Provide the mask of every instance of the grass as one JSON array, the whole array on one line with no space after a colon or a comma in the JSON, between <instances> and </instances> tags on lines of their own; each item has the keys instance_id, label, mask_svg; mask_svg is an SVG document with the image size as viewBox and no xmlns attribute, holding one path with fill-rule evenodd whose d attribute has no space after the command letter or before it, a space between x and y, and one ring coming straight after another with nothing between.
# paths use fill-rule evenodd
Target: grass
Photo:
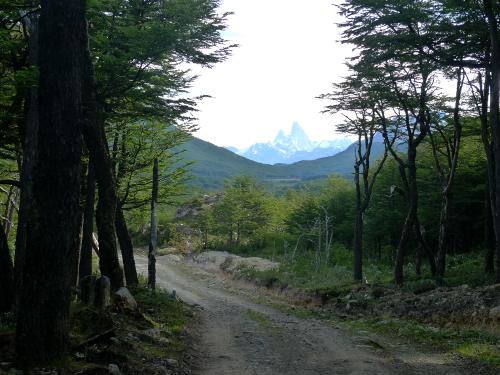
<instances>
[{"instance_id":1,"label":"grass","mask_svg":"<svg viewBox=\"0 0 500 375\"><path fill-rule=\"evenodd\" d=\"M260 313L254 310L247 310L247 316L253 321L257 322L261 327L265 328L269 328L271 327L271 323L266 315Z\"/></svg>"},{"instance_id":2,"label":"grass","mask_svg":"<svg viewBox=\"0 0 500 375\"><path fill-rule=\"evenodd\" d=\"M491 363L495 366L500 369L500 351L498 345L496 346L489 344L473 343L471 344L467 344L460 346L457 350L458 353L467 358L479 359L483 361Z\"/></svg>"},{"instance_id":3,"label":"grass","mask_svg":"<svg viewBox=\"0 0 500 375\"><path fill-rule=\"evenodd\" d=\"M250 268L243 268L239 270L242 275L255 281L260 285L271 287L291 287L336 297L349 293L352 288L358 284L353 283L352 264L352 252L340 244L333 244L330 259L328 263L323 258L319 268L316 264L314 252L305 252L298 254L295 258L279 256L267 249L262 250L262 254L255 250L245 255L259 256L279 261L281 265L278 269L259 272ZM478 252L465 255L448 256L448 269L442 284L448 286L457 286L466 284L472 287L493 284L495 275L489 275L484 272L482 254ZM384 262L377 262L365 259L363 270L366 284L388 287L396 287L393 280L393 268L391 264ZM419 278L415 272L415 265L410 262L405 265L406 280L402 290L413 291L420 288L425 284L435 283L426 264L422 266L422 274Z\"/></svg>"},{"instance_id":4,"label":"grass","mask_svg":"<svg viewBox=\"0 0 500 375\"><path fill-rule=\"evenodd\" d=\"M459 354L465 357L489 363L500 368L500 340L498 336L481 331L469 329L459 329L439 328L407 321L395 319L372 319L346 320L335 323L342 327L356 332L365 331L380 335L388 339L396 347L398 343L405 342L410 342L424 349L435 351L436 350Z\"/></svg>"},{"instance_id":5,"label":"grass","mask_svg":"<svg viewBox=\"0 0 500 375\"><path fill-rule=\"evenodd\" d=\"M146 311L151 311L149 314L144 314L150 321L154 322L155 326L162 329L174 335L178 335L184 331L187 324L192 316L191 312L184 303L171 295L161 290L154 291L144 288L137 288L132 291L138 303Z\"/></svg>"}]
</instances>

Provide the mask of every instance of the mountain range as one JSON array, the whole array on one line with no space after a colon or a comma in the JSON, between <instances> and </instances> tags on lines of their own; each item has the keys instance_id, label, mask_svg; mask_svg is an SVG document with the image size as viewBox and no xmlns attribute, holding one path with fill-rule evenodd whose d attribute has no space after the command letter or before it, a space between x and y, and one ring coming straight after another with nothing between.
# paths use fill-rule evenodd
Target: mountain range
<instances>
[{"instance_id":1,"label":"mountain range","mask_svg":"<svg viewBox=\"0 0 500 375\"><path fill-rule=\"evenodd\" d=\"M185 160L194 162L191 168L192 176L191 185L208 190L218 190L222 188L225 180L238 176L245 175L255 177L263 183L274 190L285 189L289 187L296 187L308 181L323 179L330 175L338 174L348 178L352 178L354 159L355 144L351 144L347 149L334 155L313 160L305 160L289 164L278 164L272 165L255 162L224 148L216 146L200 139L194 137L183 146ZM378 142L373 144L372 157L374 161L383 154L384 144Z\"/></svg>"},{"instance_id":2,"label":"mountain range","mask_svg":"<svg viewBox=\"0 0 500 375\"><path fill-rule=\"evenodd\" d=\"M345 150L352 142L349 138L344 137L329 141L315 142L311 140L307 134L296 121L292 126L290 133L286 135L283 130L280 130L275 138L273 142L261 143L255 144L246 149L240 150L233 147L226 147L227 149L240 155L246 158L260 163L273 165L278 163L285 164L291 164L305 160L315 160L320 158L332 156Z\"/></svg>"}]
</instances>

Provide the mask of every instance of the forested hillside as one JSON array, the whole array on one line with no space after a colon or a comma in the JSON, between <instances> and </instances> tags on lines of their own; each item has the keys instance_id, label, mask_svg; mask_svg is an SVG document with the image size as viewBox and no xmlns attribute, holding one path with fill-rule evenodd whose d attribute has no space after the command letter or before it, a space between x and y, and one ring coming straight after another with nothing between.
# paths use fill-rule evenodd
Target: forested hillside
<instances>
[{"instance_id":1,"label":"forested hillside","mask_svg":"<svg viewBox=\"0 0 500 375\"><path fill-rule=\"evenodd\" d=\"M213 145L194 137L179 148L185 151L183 155L185 161L192 161L193 164L190 169L193 178L188 183L212 191L223 188L225 180L243 175L255 177L265 183L271 190L283 192L283 189L300 186L309 180L324 180L330 175L339 175L349 178L352 174L352 168L355 158L355 144L345 150L333 156L314 160L302 161L291 164L279 164L271 165L257 163L236 154L224 148ZM380 157L383 153L383 142L375 142L373 148L374 159Z\"/></svg>"}]
</instances>

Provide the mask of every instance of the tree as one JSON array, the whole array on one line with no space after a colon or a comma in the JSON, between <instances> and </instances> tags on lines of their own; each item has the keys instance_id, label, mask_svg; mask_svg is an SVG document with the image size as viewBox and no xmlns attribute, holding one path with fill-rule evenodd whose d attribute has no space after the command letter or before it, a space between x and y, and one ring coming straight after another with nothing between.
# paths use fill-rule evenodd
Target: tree
<instances>
[{"instance_id":1,"label":"tree","mask_svg":"<svg viewBox=\"0 0 500 375\"><path fill-rule=\"evenodd\" d=\"M148 258L148 286L154 290L156 286L156 258L157 236L157 213L158 191L158 160L155 158L153 166L152 186L151 201L151 221L150 238Z\"/></svg>"},{"instance_id":2,"label":"tree","mask_svg":"<svg viewBox=\"0 0 500 375\"><path fill-rule=\"evenodd\" d=\"M109 154L106 132L112 124L124 125L141 121L157 121L168 126L187 119L186 113L194 110L196 100L178 96L186 90L192 80L187 71L178 68L180 62L210 65L223 60L230 50L219 33L225 28L225 14L220 16L215 12L220 2L212 0L184 0L166 1L157 0L145 2L111 0L104 2L92 2L89 11L91 26L91 54L95 75L95 81L88 85L93 92L89 116L91 126L85 128L86 143L95 165L99 196L96 214L101 252L100 263L102 272L110 276L114 287L121 286L121 272L118 267L115 236L116 224L118 224L118 235L124 259L127 282L133 284L136 280L131 243L122 210L123 202L119 202L113 167L113 161ZM123 77L117 81L116 76Z\"/></svg>"},{"instance_id":3,"label":"tree","mask_svg":"<svg viewBox=\"0 0 500 375\"><path fill-rule=\"evenodd\" d=\"M382 95L378 92L379 88L375 86L369 88L370 80L366 78L367 72L353 72L351 76L346 79L341 83L334 85L335 92L329 95L322 96L334 102L326 108L328 112L335 113L341 112L345 118L345 122L337 126L337 131L357 136L355 154L354 175L356 203L356 213L354 225L354 279L361 282L363 278L363 225L365 213L369 207L374 184L387 158L388 152L388 146L384 151L383 156L374 170L371 167L371 158L372 148L377 135L380 136L381 128L377 112L384 117L386 104Z\"/></svg>"},{"instance_id":4,"label":"tree","mask_svg":"<svg viewBox=\"0 0 500 375\"><path fill-rule=\"evenodd\" d=\"M18 362L24 366L49 362L62 356L68 347L70 287L70 272L76 252L74 239L78 236L79 198L81 167L83 111L83 82L85 59L84 53L87 40L85 13L85 2L80 0L43 0L41 6L39 44L39 125L37 134L38 144L36 163L33 172L33 202L27 222L26 256L17 318L16 351Z\"/></svg>"},{"instance_id":5,"label":"tree","mask_svg":"<svg viewBox=\"0 0 500 375\"><path fill-rule=\"evenodd\" d=\"M453 188L457 171L462 137L461 108L460 109L464 79L463 68L459 67L456 73L456 85L455 102L453 110L453 118L452 122L453 130L450 136L450 132L446 127L448 119L444 118L435 122L429 131L429 137L436 166L440 177L442 188L441 195L442 193L441 209L439 225L439 234L436 264L436 276L442 280L445 273L446 265L446 257L449 246L449 235L451 224L451 214L452 196ZM440 139L441 147L437 144L436 135ZM442 163L441 156L445 156L445 161Z\"/></svg>"},{"instance_id":6,"label":"tree","mask_svg":"<svg viewBox=\"0 0 500 375\"><path fill-rule=\"evenodd\" d=\"M404 279L404 264L406 247L411 230L413 230L423 252L428 258L433 274L435 274L435 259L424 238L418 212L417 165L417 149L428 134L431 124L437 119L436 114L432 107L434 99L436 72L437 68L435 62L428 56L425 42L429 36L428 31L432 13L432 8L429 2L402 1L395 3L386 0L374 1L352 0L340 5L341 12L347 19L344 25L343 37L345 42L353 43L359 47L358 65L372 66L374 70L379 71L379 84L386 87L394 114L390 119L379 113L384 139L391 155L400 164L400 174L408 205L407 216L401 232L395 268L395 280L400 285ZM407 148L406 157L402 158L393 146L396 138L404 142ZM420 269L421 250L417 254L417 274Z\"/></svg>"},{"instance_id":7,"label":"tree","mask_svg":"<svg viewBox=\"0 0 500 375\"><path fill-rule=\"evenodd\" d=\"M494 159L495 193L494 219L494 223L496 238L496 281L500 283L500 33L498 17L500 13L500 4L494 0L483 0L483 7L489 27L489 33L491 57L490 66L491 71L490 92L490 113L493 143Z\"/></svg>"},{"instance_id":8,"label":"tree","mask_svg":"<svg viewBox=\"0 0 500 375\"><path fill-rule=\"evenodd\" d=\"M269 221L269 217L266 205L266 198L265 193L255 180L249 177L237 177L232 180L226 182L224 192L224 197L219 203L215 205L213 210L214 218L218 226L219 231L228 235L228 246L236 245L239 246L249 239L258 229L265 226Z\"/></svg>"},{"instance_id":9,"label":"tree","mask_svg":"<svg viewBox=\"0 0 500 375\"><path fill-rule=\"evenodd\" d=\"M11 311L12 306L13 302L14 293L13 266L6 235L2 228L0 228L0 313Z\"/></svg>"}]
</instances>

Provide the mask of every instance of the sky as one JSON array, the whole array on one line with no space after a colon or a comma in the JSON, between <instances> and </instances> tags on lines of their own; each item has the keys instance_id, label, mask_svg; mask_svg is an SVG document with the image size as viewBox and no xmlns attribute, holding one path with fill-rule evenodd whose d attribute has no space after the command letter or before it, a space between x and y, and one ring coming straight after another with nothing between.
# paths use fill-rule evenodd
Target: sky
<instances>
[{"instance_id":1,"label":"sky","mask_svg":"<svg viewBox=\"0 0 500 375\"><path fill-rule=\"evenodd\" d=\"M332 83L337 82L346 75L345 60L352 52L350 47L339 43L340 33L336 23L341 21L333 4L339 0L223 0L221 10L235 12L228 20L228 28L224 35L230 42L239 45L227 60L210 69L199 69L194 71L199 77L190 91L195 95L205 94L212 96L200 103L197 114L199 130L195 136L220 146L247 147L254 143L272 140L280 129L289 131L294 121L298 121L313 140L327 140L336 138L335 124L340 119L320 113L326 103L316 98L320 94L331 91Z\"/></svg>"}]
</instances>

